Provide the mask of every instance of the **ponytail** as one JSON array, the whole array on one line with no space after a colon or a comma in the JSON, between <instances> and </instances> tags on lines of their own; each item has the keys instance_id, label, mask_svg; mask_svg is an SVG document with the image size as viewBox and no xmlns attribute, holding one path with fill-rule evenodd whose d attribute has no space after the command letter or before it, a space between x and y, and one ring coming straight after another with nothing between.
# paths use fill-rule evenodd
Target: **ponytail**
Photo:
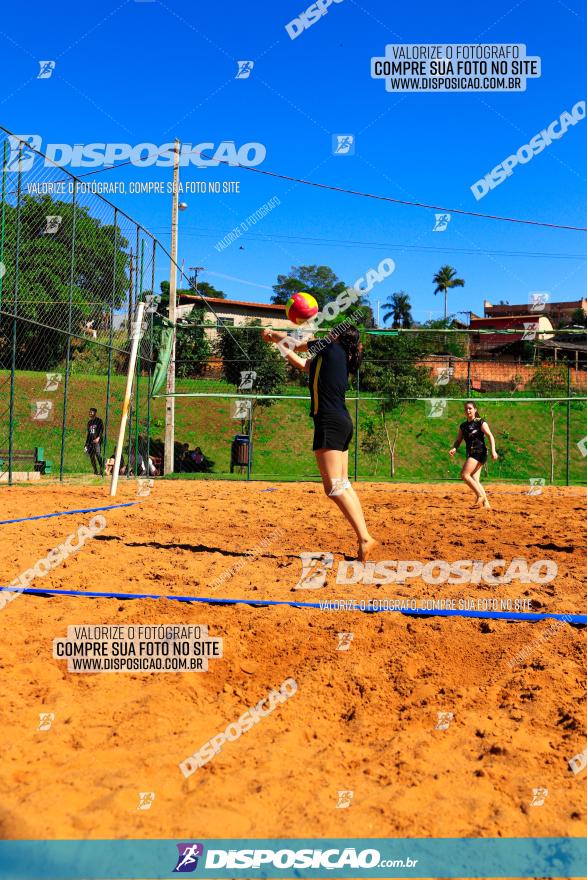
<instances>
[{"instance_id":1,"label":"ponytail","mask_svg":"<svg viewBox=\"0 0 587 880\"><path fill-rule=\"evenodd\" d=\"M338 341L345 352L347 359L348 372L354 374L359 370L362 360L362 346L360 340L360 335L359 331L356 327L352 326L342 332L338 336Z\"/></svg>"}]
</instances>

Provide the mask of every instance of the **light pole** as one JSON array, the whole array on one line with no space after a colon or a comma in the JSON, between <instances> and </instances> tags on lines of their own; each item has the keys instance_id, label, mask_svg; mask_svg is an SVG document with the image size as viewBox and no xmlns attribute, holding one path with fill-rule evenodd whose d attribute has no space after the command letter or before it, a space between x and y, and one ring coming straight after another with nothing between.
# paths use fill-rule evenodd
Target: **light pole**
<instances>
[{"instance_id":1,"label":"light pole","mask_svg":"<svg viewBox=\"0 0 587 880\"><path fill-rule=\"evenodd\" d=\"M174 146L172 210L171 235L171 254L168 314L169 319L175 326L176 320L177 278L178 220L179 176L180 141L176 138ZM164 474L171 474L174 469L174 439L175 417L175 398L171 396L166 396L165 425L164 466ZM166 395L173 395L175 391L175 367L176 345L176 333L174 328L172 352L167 375Z\"/></svg>"}]
</instances>

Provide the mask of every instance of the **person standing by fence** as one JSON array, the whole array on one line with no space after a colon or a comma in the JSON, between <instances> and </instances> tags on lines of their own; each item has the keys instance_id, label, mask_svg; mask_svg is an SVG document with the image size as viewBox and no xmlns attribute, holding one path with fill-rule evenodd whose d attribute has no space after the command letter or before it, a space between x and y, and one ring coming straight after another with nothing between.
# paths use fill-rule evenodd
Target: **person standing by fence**
<instances>
[{"instance_id":1,"label":"person standing by fence","mask_svg":"<svg viewBox=\"0 0 587 880\"><path fill-rule=\"evenodd\" d=\"M95 475L103 476L103 458L101 452L101 447L104 430L104 425L102 420L98 417L96 408L90 408L89 413L90 418L87 424L87 433L85 451L89 455Z\"/></svg>"}]
</instances>

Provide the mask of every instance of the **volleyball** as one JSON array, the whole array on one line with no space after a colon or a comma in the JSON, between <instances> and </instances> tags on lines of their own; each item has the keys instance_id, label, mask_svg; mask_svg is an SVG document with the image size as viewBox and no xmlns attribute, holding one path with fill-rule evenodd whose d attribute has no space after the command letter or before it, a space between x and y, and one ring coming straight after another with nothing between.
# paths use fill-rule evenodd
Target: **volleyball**
<instances>
[{"instance_id":1,"label":"volleyball","mask_svg":"<svg viewBox=\"0 0 587 880\"><path fill-rule=\"evenodd\" d=\"M292 295L286 304L286 315L291 322L297 325L302 324L316 315L318 311L318 303L312 295L304 292L299 292Z\"/></svg>"}]
</instances>

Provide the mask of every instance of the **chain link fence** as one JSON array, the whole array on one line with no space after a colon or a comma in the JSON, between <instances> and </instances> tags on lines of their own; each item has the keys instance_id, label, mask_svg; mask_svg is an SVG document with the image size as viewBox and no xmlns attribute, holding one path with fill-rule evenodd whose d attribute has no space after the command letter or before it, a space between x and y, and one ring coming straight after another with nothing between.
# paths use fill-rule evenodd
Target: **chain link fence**
<instances>
[{"instance_id":1,"label":"chain link fence","mask_svg":"<svg viewBox=\"0 0 587 880\"><path fill-rule=\"evenodd\" d=\"M356 480L428 482L460 479L461 458L451 459L448 453L464 417L464 401L473 397L480 413L490 425L496 439L499 461L486 463L486 480L525 483L529 486L587 484L587 361L575 358L557 361L538 344L530 346L531 357L506 360L503 354L481 360L468 355L447 354L406 357L405 347L396 352L372 348L367 330L365 354L359 375L352 380L346 402L355 427L349 455L349 471ZM274 392L276 365L267 378L268 366L258 349L245 343L252 330L231 326L230 333L243 343L243 354L233 345L234 362L223 353L219 338L229 331L220 324L208 324L209 346L191 358L179 356L184 375L176 383L176 437L189 448L200 449L206 464L197 468L189 456L177 466L183 474L200 473L237 479L284 480L320 479L312 451L313 425L309 412L307 377L286 369L279 392ZM440 349L453 346L447 334L437 332L433 343ZM473 331L458 331L461 350L468 351ZM411 350L421 343L424 334L411 333ZM393 383L413 390L393 395ZM235 444L246 447L241 458L235 455ZM178 330L178 350L185 350ZM587 334L576 334L578 346Z\"/></svg>"},{"instance_id":2,"label":"chain link fence","mask_svg":"<svg viewBox=\"0 0 587 880\"><path fill-rule=\"evenodd\" d=\"M164 453L165 398L149 396L157 349L153 302L157 276L166 280L171 257L159 241L128 216L92 190L91 184L50 163L42 154L0 129L0 481L89 474L101 464L85 451L89 408L94 407L104 424L103 465L113 453L121 415L133 317L139 300L149 301L136 372L132 404L123 456L126 475L161 471ZM356 428L350 452L350 472L356 480L428 481L458 479L459 468L447 455L463 416L463 398L473 396L496 436L500 459L487 465L487 479L562 484L587 483L587 333L568 337L558 350L551 337L546 348L538 336L515 355L506 336L500 354L478 358L472 349L476 334L464 329L453 335L436 332L434 346L415 333L410 344L394 349L376 332L365 334L365 360L349 392L348 406ZM287 369L279 357L271 362L259 347L259 329L223 326L216 316L199 308L177 335L175 465L177 474L272 480L316 479L307 381ZM240 381L246 372L256 374L248 386ZM393 395L394 383L413 390ZM416 342L424 353L414 356Z\"/></svg>"},{"instance_id":3,"label":"chain link fence","mask_svg":"<svg viewBox=\"0 0 587 880\"><path fill-rule=\"evenodd\" d=\"M0 480L12 481L13 475L67 475L92 472L93 459L85 452L89 408L94 407L105 425L100 458L107 459L116 440L129 355L131 325L137 302L153 294L157 260L170 260L166 250L145 229L91 189L91 184L50 163L43 155L1 129L0 138ZM147 384L153 367L152 312L142 338L125 458L129 474L139 470L138 448L149 442L150 403Z\"/></svg>"}]
</instances>

